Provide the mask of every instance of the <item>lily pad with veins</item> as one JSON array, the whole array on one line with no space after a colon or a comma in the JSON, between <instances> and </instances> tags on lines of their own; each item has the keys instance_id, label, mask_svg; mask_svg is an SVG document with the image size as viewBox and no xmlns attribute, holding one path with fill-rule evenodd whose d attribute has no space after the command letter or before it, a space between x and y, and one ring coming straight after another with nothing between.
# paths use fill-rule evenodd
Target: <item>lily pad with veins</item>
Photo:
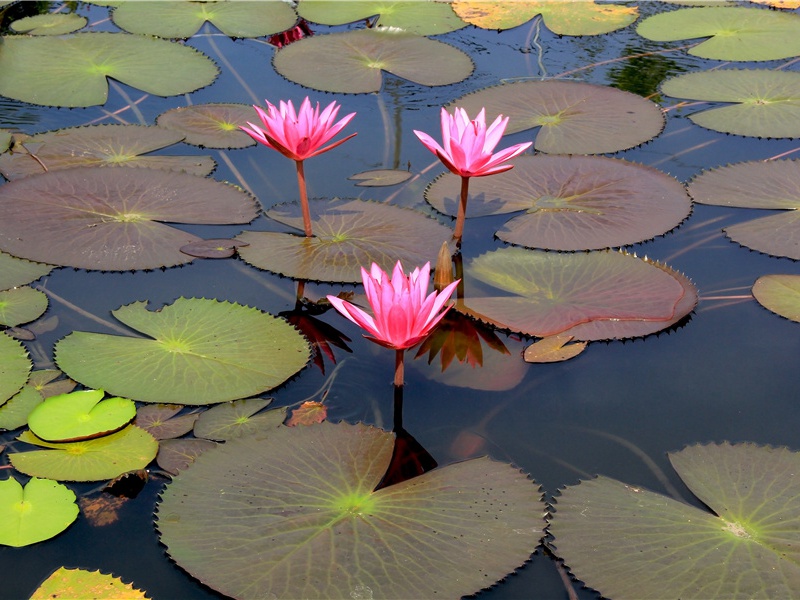
<instances>
[{"instance_id":1,"label":"lily pad with veins","mask_svg":"<svg viewBox=\"0 0 800 600\"><path fill-rule=\"evenodd\" d=\"M74 492L64 485L52 480L33 478L23 487L15 478L10 477L0 482L0 544L15 547L22 547L52 538L66 529L77 517L79 512Z\"/></svg>"},{"instance_id":2,"label":"lily pad with veins","mask_svg":"<svg viewBox=\"0 0 800 600\"><path fill-rule=\"evenodd\" d=\"M27 352L22 344L0 331L0 404L2 404L21 390L27 381L32 365Z\"/></svg>"},{"instance_id":3,"label":"lily pad with veins","mask_svg":"<svg viewBox=\"0 0 800 600\"><path fill-rule=\"evenodd\" d=\"M297 7L298 14L303 18L315 23L330 25L341 25L365 20L378 15L372 27L394 27L412 33L426 36L446 33L466 27L466 23L455 14L450 4L428 0L338 0L332 3L327 0L303 0Z\"/></svg>"},{"instance_id":4,"label":"lily pad with veins","mask_svg":"<svg viewBox=\"0 0 800 600\"><path fill-rule=\"evenodd\" d=\"M800 323L800 275L784 274L774 274L759 277L752 288L752 292L757 302L769 310L785 318Z\"/></svg>"},{"instance_id":5,"label":"lily pad with veins","mask_svg":"<svg viewBox=\"0 0 800 600\"><path fill-rule=\"evenodd\" d=\"M182 246L198 241L198 237L170 226L164 223L217 224L247 223L257 216L256 199L240 189L213 180L186 174L155 170L78 167L13 181L0 187L0 248L13 255L36 261L80 268L119 271L166 267L190 262L194 258L179 251Z\"/></svg>"},{"instance_id":6,"label":"lily pad with veins","mask_svg":"<svg viewBox=\"0 0 800 600\"><path fill-rule=\"evenodd\" d=\"M5 290L30 283L50 273L54 267L51 265L41 263L33 262L13 256L4 252L0 252L0 290Z\"/></svg>"},{"instance_id":7,"label":"lily pad with veins","mask_svg":"<svg viewBox=\"0 0 800 600\"><path fill-rule=\"evenodd\" d=\"M472 118L485 107L487 121L494 120L499 113L509 118L506 135L539 127L533 147L540 152L566 154L595 154L616 152L634 147L648 141L658 135L664 127L664 116L656 104L635 94L617 89L588 83L558 80L510 82L479 90L452 101L446 108L451 111L455 107L464 108Z\"/></svg>"},{"instance_id":8,"label":"lily pad with veins","mask_svg":"<svg viewBox=\"0 0 800 600\"><path fill-rule=\"evenodd\" d=\"M256 118L255 110L251 105L219 103L215 104L204 104L173 108L159 115L156 120L157 126L185 135L184 143L209 148L243 148L257 144L254 139L239 129L240 126L245 126Z\"/></svg>"},{"instance_id":9,"label":"lily pad with veins","mask_svg":"<svg viewBox=\"0 0 800 600\"><path fill-rule=\"evenodd\" d=\"M136 405L130 400L118 397L104 398L105 394L102 390L81 390L69 393L51 396L35 407L28 417L28 424L32 432L41 439L51 442L69 442L100 437L121 429L136 416Z\"/></svg>"},{"instance_id":10,"label":"lily pad with veins","mask_svg":"<svg viewBox=\"0 0 800 600\"><path fill-rule=\"evenodd\" d=\"M48 304L47 296L42 292L26 286L22 286L13 289L0 291L0 325L7 327L13 327L33 321L39 317L46 311Z\"/></svg>"}]
</instances>

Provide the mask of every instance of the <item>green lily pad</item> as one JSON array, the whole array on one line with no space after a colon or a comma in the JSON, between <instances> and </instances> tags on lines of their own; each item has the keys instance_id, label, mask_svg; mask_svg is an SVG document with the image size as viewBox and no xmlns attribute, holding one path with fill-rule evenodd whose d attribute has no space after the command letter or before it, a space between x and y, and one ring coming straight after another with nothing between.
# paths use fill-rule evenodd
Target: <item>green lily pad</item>
<instances>
[{"instance_id":1,"label":"green lily pad","mask_svg":"<svg viewBox=\"0 0 800 600\"><path fill-rule=\"evenodd\" d=\"M4 152L9 149L13 140L12 132L6 129L0 129L0 153Z\"/></svg>"},{"instance_id":2,"label":"green lily pad","mask_svg":"<svg viewBox=\"0 0 800 600\"><path fill-rule=\"evenodd\" d=\"M313 237L276 232L244 232L235 239L249 245L238 248L239 255L246 262L256 267L294 278L317 281L356 283L361 281L360 266L375 263L388 272L400 260L407 265L420 265L435 260L443 242L452 240L452 230L420 212L375 202L350 199L321 200L310 201ZM300 205L295 203L276 206L266 212L267 216L289 226L303 231Z\"/></svg>"},{"instance_id":3,"label":"green lily pad","mask_svg":"<svg viewBox=\"0 0 800 600\"><path fill-rule=\"evenodd\" d=\"M145 402L203 405L257 395L280 384L303 368L310 357L309 345L299 332L284 320L250 307L215 300L179 298L172 304L155 311L148 311L146 302L135 302L111 312L118 320L148 337L130 337L83 332L73 332L58 342L55 349L58 366L71 377L90 388L104 389L113 394Z\"/></svg>"},{"instance_id":4,"label":"green lily pad","mask_svg":"<svg viewBox=\"0 0 800 600\"><path fill-rule=\"evenodd\" d=\"M657 136L664 127L664 115L656 104L635 94L610 87L580 82L557 80L509 82L508 83L479 90L456 99L446 107L451 111L455 107L462 107L470 115L476 115L482 108L486 109L487 123L500 114L509 117L506 135L537 127L539 128L533 147L540 152L564 154L590 154L611 153L635 147Z\"/></svg>"},{"instance_id":5,"label":"green lily pad","mask_svg":"<svg viewBox=\"0 0 800 600\"><path fill-rule=\"evenodd\" d=\"M157 511L157 527L171 557L198 580L231 597L346 598L352 593L383 598L455 598L474 593L494 583L526 561L541 539L544 508L540 493L526 476L514 467L484 457L443 467L407 481L374 491L391 461L394 435L369 426L325 423L304 427L280 427L265 433L240 437L205 453L167 485Z\"/></svg>"},{"instance_id":6,"label":"green lily pad","mask_svg":"<svg viewBox=\"0 0 800 600\"><path fill-rule=\"evenodd\" d=\"M54 537L63 531L76 519L79 512L75 495L69 488L56 482L33 477L24 487L12 477L0 482L0 544L15 547L27 546Z\"/></svg>"},{"instance_id":7,"label":"green lily pad","mask_svg":"<svg viewBox=\"0 0 800 600\"><path fill-rule=\"evenodd\" d=\"M21 324L28 323L40 317L46 311L48 304L47 296L42 292L25 286L8 290L0 291L0 325L8 327L15 327Z\"/></svg>"},{"instance_id":8,"label":"green lily pad","mask_svg":"<svg viewBox=\"0 0 800 600\"><path fill-rule=\"evenodd\" d=\"M0 332L0 404L2 404L20 390L27 381L32 365L27 352L21 344L4 333Z\"/></svg>"},{"instance_id":9,"label":"green lily pad","mask_svg":"<svg viewBox=\"0 0 800 600\"><path fill-rule=\"evenodd\" d=\"M608 598L792 598L800 587L800 481L794 476L800 468L800 454L781 448L726 443L717 445L693 446L669 455L673 466L690 490L709 510L689 505L636 486L601 477L566 488L556 499L556 510L549 526L556 555L563 559L574 575Z\"/></svg>"},{"instance_id":10,"label":"green lily pad","mask_svg":"<svg viewBox=\"0 0 800 600\"><path fill-rule=\"evenodd\" d=\"M466 304L457 303L455 309L502 328L529 335L544 337L561 333L577 325L598 320L660 321L665 325L675 317L677 305L685 294L683 286L669 273L633 256L618 252L604 251L576 254L559 254L515 248L506 248L480 255L468 265L466 281L474 278L502 291L507 295L481 296L467 294Z\"/></svg>"},{"instance_id":11,"label":"green lily pad","mask_svg":"<svg viewBox=\"0 0 800 600\"><path fill-rule=\"evenodd\" d=\"M4 404L0 408L0 429L11 430L17 429L26 425L30 412L45 400L42 395L33 385L27 384Z\"/></svg>"},{"instance_id":12,"label":"green lily pad","mask_svg":"<svg viewBox=\"0 0 800 600\"><path fill-rule=\"evenodd\" d=\"M455 14L449 3L445 3L426 0L339 0L333 3L327 0L304 0L298 4L297 9L299 16L311 22L329 25L341 25L365 20L378 15L372 27L394 27L412 33L425 36L447 33L465 27L466 23Z\"/></svg>"},{"instance_id":13,"label":"green lily pad","mask_svg":"<svg viewBox=\"0 0 800 600\"><path fill-rule=\"evenodd\" d=\"M194 35L207 20L227 36L238 38L252 38L266 36L291 28L297 22L297 15L288 3L271 1L263 2L216 2L159 1L145 4L140 2L121 2L112 13L112 19L117 26L129 32L168 38L188 38Z\"/></svg>"},{"instance_id":14,"label":"green lily pad","mask_svg":"<svg viewBox=\"0 0 800 600\"><path fill-rule=\"evenodd\" d=\"M114 166L141 167L185 172L203 177L210 174L216 165L211 157L191 156L142 155L180 142L184 138L181 133L154 127L134 125L98 125L68 128L34 135L17 145L13 153L0 155L0 174L11 180L26 176L75 167Z\"/></svg>"},{"instance_id":15,"label":"green lily pad","mask_svg":"<svg viewBox=\"0 0 800 600\"><path fill-rule=\"evenodd\" d=\"M463 20L473 25L487 29L500 30L510 29L523 24L540 14L546 27L558 35L597 35L611 32L629 25L635 21L639 10L635 7L598 4L593 1L581 0L538 1L518 0L512 2L477 0L454 0L452 4L455 11Z\"/></svg>"},{"instance_id":16,"label":"green lily pad","mask_svg":"<svg viewBox=\"0 0 800 600\"><path fill-rule=\"evenodd\" d=\"M106 436L89 440L61 443L51 443L40 439L29 430L24 431L17 439L22 442L43 447L49 449L10 453L8 456L14 468L23 473L37 477L43 477L65 481L95 481L112 479L124 473L145 468L156 456L158 443L152 436L143 430L131 424L121 430Z\"/></svg>"},{"instance_id":17,"label":"green lily pad","mask_svg":"<svg viewBox=\"0 0 800 600\"><path fill-rule=\"evenodd\" d=\"M691 201L681 183L657 169L617 159L601 157L535 155L517 157L513 162L515 168L491 177L472 178L469 185L468 217L523 212L506 222L495 236L514 245L564 251L596 249L621 246L640 242L665 233L680 224L691 213ZM425 190L425 198L436 210L452 216L456 215L459 203L461 178L446 172Z\"/></svg>"},{"instance_id":18,"label":"green lily pad","mask_svg":"<svg viewBox=\"0 0 800 600\"><path fill-rule=\"evenodd\" d=\"M752 289L755 299L763 306L769 310L783 317L796 322L800 322L800 275L780 274L762 276L757 279Z\"/></svg>"},{"instance_id":19,"label":"green lily pad","mask_svg":"<svg viewBox=\"0 0 800 600\"><path fill-rule=\"evenodd\" d=\"M30 283L50 273L54 267L51 265L33 262L13 256L4 252L0 252L0 290L5 290Z\"/></svg>"},{"instance_id":20,"label":"green lily pad","mask_svg":"<svg viewBox=\"0 0 800 600\"><path fill-rule=\"evenodd\" d=\"M0 187L0 248L14 255L37 261L89 269L121 271L155 268L185 264L194 258L179 251L181 246L200 240L196 236L169 226L163 222L206 224L246 223L258 216L255 199L241 189L209 179L155 169L111 169L99 167L78 167L15 180Z\"/></svg>"},{"instance_id":21,"label":"green lily pad","mask_svg":"<svg viewBox=\"0 0 800 600\"><path fill-rule=\"evenodd\" d=\"M218 74L217 66L200 52L188 46L144 36L105 32L92 32L60 37L7 36L2 38L2 51L0 55L0 95L30 103L52 106L82 107L105 104L108 96L108 84L106 78L110 77L154 95L167 96L189 93L212 83Z\"/></svg>"},{"instance_id":22,"label":"green lily pad","mask_svg":"<svg viewBox=\"0 0 800 600\"><path fill-rule=\"evenodd\" d=\"M800 54L800 15L774 11L740 7L699 7L684 9L653 15L643 20L636 28L637 33L647 39L657 41L672 41L710 37L711 38L689 49L689 54L705 58L730 61L755 61L774 60L793 57Z\"/></svg>"},{"instance_id":23,"label":"green lily pad","mask_svg":"<svg viewBox=\"0 0 800 600\"><path fill-rule=\"evenodd\" d=\"M800 160L777 160L744 162L705 171L694 178L687 187L696 203L746 208L778 210L782 212L724 228L726 235L734 241L751 249L775 256L783 256L800 261L800 168Z\"/></svg>"},{"instance_id":24,"label":"green lily pad","mask_svg":"<svg viewBox=\"0 0 800 600\"><path fill-rule=\"evenodd\" d=\"M124 583L121 578L95 571L61 567L55 571L38 587L29 600L68 600L76 598L91 598L95 600L146 600L147 596L141 591L135 588L129 583Z\"/></svg>"},{"instance_id":25,"label":"green lily pad","mask_svg":"<svg viewBox=\"0 0 800 600\"><path fill-rule=\"evenodd\" d=\"M363 29L304 38L278 50L273 57L273 65L277 72L290 80L310 88L325 91L347 93L360 93L379 92L382 86L383 71L419 84L429 86L447 85L464 80L473 72L474 65L469 56L460 50L442 42L409 33L371 29Z\"/></svg>"},{"instance_id":26,"label":"green lily pad","mask_svg":"<svg viewBox=\"0 0 800 600\"><path fill-rule=\"evenodd\" d=\"M134 403L126 398L114 397L103 399L105 394L103 390L83 390L49 397L32 411L28 418L28 424L32 432L40 439L51 442L70 442L100 437L121 429L136 416L136 408Z\"/></svg>"},{"instance_id":27,"label":"green lily pad","mask_svg":"<svg viewBox=\"0 0 800 600\"><path fill-rule=\"evenodd\" d=\"M354 174L347 179L358 181L355 185L369 187L376 187L396 185L408 180L413 175L410 171L395 169L377 169Z\"/></svg>"},{"instance_id":28,"label":"green lily pad","mask_svg":"<svg viewBox=\"0 0 800 600\"><path fill-rule=\"evenodd\" d=\"M61 35L71 33L83 28L87 24L88 20L84 17L73 13L48 13L22 18L10 23L9 28L18 33L26 33L32 35Z\"/></svg>"},{"instance_id":29,"label":"green lily pad","mask_svg":"<svg viewBox=\"0 0 800 600\"><path fill-rule=\"evenodd\" d=\"M694 123L711 130L740 135L773 138L800 137L800 73L759 69L726 69L683 74L665 81L661 87L663 94L673 97L710 102L726 102L735 104L694 113L688 116Z\"/></svg>"},{"instance_id":30,"label":"green lily pad","mask_svg":"<svg viewBox=\"0 0 800 600\"><path fill-rule=\"evenodd\" d=\"M208 148L242 148L255 145L256 141L238 128L255 119L255 111L251 105L217 103L219 104L205 104L174 108L159 115L156 120L157 126L183 134L185 143Z\"/></svg>"},{"instance_id":31,"label":"green lily pad","mask_svg":"<svg viewBox=\"0 0 800 600\"><path fill-rule=\"evenodd\" d=\"M217 446L217 443L206 439L183 438L181 439L168 439L160 442L159 449L156 460L159 467L174 475L187 468L193 463L196 458L205 452L212 449Z\"/></svg>"},{"instance_id":32,"label":"green lily pad","mask_svg":"<svg viewBox=\"0 0 800 600\"><path fill-rule=\"evenodd\" d=\"M286 417L286 407L259 412L271 403L272 399L251 398L218 405L201 414L194 426L194 436L201 438L217 441L225 441L249 434L276 428L283 423Z\"/></svg>"},{"instance_id":33,"label":"green lily pad","mask_svg":"<svg viewBox=\"0 0 800 600\"><path fill-rule=\"evenodd\" d=\"M137 409L134 424L149 432L158 441L179 437L191 431L199 415L198 413L191 413L178 416L179 412L183 409L183 405L171 404L152 404L142 406Z\"/></svg>"}]
</instances>

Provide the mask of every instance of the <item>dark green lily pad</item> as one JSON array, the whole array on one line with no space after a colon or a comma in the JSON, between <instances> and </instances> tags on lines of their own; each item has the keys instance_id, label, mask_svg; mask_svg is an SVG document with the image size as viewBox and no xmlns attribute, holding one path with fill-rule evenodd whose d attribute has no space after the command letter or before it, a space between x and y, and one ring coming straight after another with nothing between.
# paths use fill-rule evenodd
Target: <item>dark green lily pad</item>
<instances>
[{"instance_id":1,"label":"dark green lily pad","mask_svg":"<svg viewBox=\"0 0 800 600\"><path fill-rule=\"evenodd\" d=\"M647 490L602 476L567 488L556 498L555 513L549 526L555 552L570 568L575 576L608 598L793 598L800 587L800 481L795 475L800 468L800 455L785 448L725 443L717 445L693 446L669 455L673 466L688 487L709 510L698 508Z\"/></svg>"},{"instance_id":2,"label":"dark green lily pad","mask_svg":"<svg viewBox=\"0 0 800 600\"><path fill-rule=\"evenodd\" d=\"M176 475L181 471L190 466L196 458L205 452L216 447L218 443L205 439L168 439L160 442L159 449L156 459L158 465L167 472Z\"/></svg>"},{"instance_id":3,"label":"dark green lily pad","mask_svg":"<svg viewBox=\"0 0 800 600\"><path fill-rule=\"evenodd\" d=\"M266 431L277 427L282 424L286 417L286 407L259 412L271 403L272 399L253 398L217 405L202 413L195 424L194 433L196 437L217 441L225 441L249 434Z\"/></svg>"},{"instance_id":4,"label":"dark green lily pad","mask_svg":"<svg viewBox=\"0 0 800 600\"><path fill-rule=\"evenodd\" d=\"M10 23L9 28L18 33L26 33L32 35L61 35L71 33L79 30L87 24L87 18L73 13L48 13L22 18Z\"/></svg>"},{"instance_id":5,"label":"dark green lily pad","mask_svg":"<svg viewBox=\"0 0 800 600\"><path fill-rule=\"evenodd\" d=\"M358 181L355 185L369 187L375 187L396 185L408 180L413 175L410 171L395 169L377 169L354 174L347 179Z\"/></svg>"},{"instance_id":6,"label":"dark green lily pad","mask_svg":"<svg viewBox=\"0 0 800 600\"><path fill-rule=\"evenodd\" d=\"M683 74L665 81L661 87L663 94L673 97L710 102L726 102L735 104L694 113L688 116L694 123L711 130L740 135L773 138L800 137L800 73L760 69L727 69Z\"/></svg>"},{"instance_id":7,"label":"dark green lily pad","mask_svg":"<svg viewBox=\"0 0 800 600\"><path fill-rule=\"evenodd\" d=\"M51 443L40 439L27 429L17 438L17 440L49 449L10 453L9 458L14 468L23 473L36 477L43 477L64 481L95 481L112 479L124 473L145 468L156 457L158 442L144 430L129 424L124 429L106 436L89 440L61 443Z\"/></svg>"},{"instance_id":8,"label":"dark green lily pad","mask_svg":"<svg viewBox=\"0 0 800 600\"><path fill-rule=\"evenodd\" d=\"M635 94L610 87L580 82L556 80L509 82L476 91L453 101L447 107L451 112L454 107L464 108L469 115L476 115L485 106L487 122L491 122L499 113L510 118L505 134L519 132L540 126L533 147L540 152L565 154L594 154L615 152L635 147L657 136L664 127L664 115L656 104Z\"/></svg>"},{"instance_id":9,"label":"dark green lily pad","mask_svg":"<svg viewBox=\"0 0 800 600\"><path fill-rule=\"evenodd\" d=\"M288 3L271 1L247 2L232 2L161 1L148 3L136 2L120 2L112 13L112 19L117 26L132 33L152 35L168 38L188 38L195 34L205 22L209 22L226 35L237 38L252 38L270 35L290 28L297 22L297 15Z\"/></svg>"},{"instance_id":10,"label":"dark green lily pad","mask_svg":"<svg viewBox=\"0 0 800 600\"><path fill-rule=\"evenodd\" d=\"M121 271L172 266L190 262L194 258L179 251L181 247L201 238L169 226L163 222L207 224L247 223L258 216L255 199L241 189L212 180L191 175L160 170L112 169L97 167L78 167L9 182L0 188L0 248L14 255L37 261L89 269Z\"/></svg>"},{"instance_id":11,"label":"dark green lily pad","mask_svg":"<svg viewBox=\"0 0 800 600\"><path fill-rule=\"evenodd\" d=\"M15 327L21 324L28 323L40 317L46 311L48 304L47 296L42 292L25 286L8 290L0 291L0 325L8 327Z\"/></svg>"},{"instance_id":12,"label":"dark green lily pad","mask_svg":"<svg viewBox=\"0 0 800 600\"><path fill-rule=\"evenodd\" d=\"M706 171L694 178L687 187L695 203L746 208L780 210L781 212L724 228L726 235L735 242L754 250L775 256L783 256L800 261L800 187L800 160L780 160L776 161L756 161L739 163Z\"/></svg>"},{"instance_id":13,"label":"dark green lily pad","mask_svg":"<svg viewBox=\"0 0 800 600\"><path fill-rule=\"evenodd\" d=\"M425 0L340 0L333 2L326 0L304 0L298 4L297 10L300 17L312 22L330 25L341 25L365 20L378 15L372 27L394 27L412 33L425 36L447 33L465 27L466 23L455 14L449 3L445 3Z\"/></svg>"},{"instance_id":14,"label":"dark green lily pad","mask_svg":"<svg viewBox=\"0 0 800 600\"><path fill-rule=\"evenodd\" d=\"M647 39L658 41L674 41L709 37L711 38L689 49L689 54L705 58L730 61L759 61L789 58L800 54L800 15L774 11L740 7L699 7L660 13L644 19L636 28L637 33Z\"/></svg>"},{"instance_id":15,"label":"dark green lily pad","mask_svg":"<svg viewBox=\"0 0 800 600\"><path fill-rule=\"evenodd\" d=\"M135 425L147 431L158 441L180 437L191 431L199 415L198 413L191 413L178 416L184 406L177 404L152 404L139 407L136 412Z\"/></svg>"},{"instance_id":16,"label":"dark green lily pad","mask_svg":"<svg viewBox=\"0 0 800 600\"><path fill-rule=\"evenodd\" d=\"M680 224L691 213L691 201L681 183L654 168L621 160L602 157L536 155L516 157L512 170L490 177L473 178L470 182L466 217L524 212L508 221L496 234L503 241L527 247L566 251L596 249L621 246L640 242L665 233ZM461 177L447 173L433 182L425 192L425 198L436 210L452 216L457 214L460 192Z\"/></svg>"},{"instance_id":17,"label":"dark green lily pad","mask_svg":"<svg viewBox=\"0 0 800 600\"><path fill-rule=\"evenodd\" d=\"M757 279L752 289L752 293L757 301L767 309L783 317L796 322L800 322L800 275L780 274L762 276Z\"/></svg>"},{"instance_id":18,"label":"dark green lily pad","mask_svg":"<svg viewBox=\"0 0 800 600\"><path fill-rule=\"evenodd\" d=\"M79 511L74 493L67 487L54 481L36 478L32 479L23 487L15 478L11 477L0 482L0 544L8 546L19 547L30 545L56 536L64 530L77 518Z\"/></svg>"},{"instance_id":19,"label":"dark green lily pad","mask_svg":"<svg viewBox=\"0 0 800 600\"><path fill-rule=\"evenodd\" d=\"M20 390L27 381L32 365L27 352L21 344L4 333L0 332L0 404L2 404Z\"/></svg>"},{"instance_id":20,"label":"dark green lily pad","mask_svg":"<svg viewBox=\"0 0 800 600\"><path fill-rule=\"evenodd\" d=\"M0 54L0 95L30 103L52 106L84 107L104 104L108 96L108 84L106 78L110 77L154 95L167 96L189 93L210 84L218 74L217 66L200 52L188 46L144 36L104 32L92 32L60 37L7 36L1 39L3 50Z\"/></svg>"},{"instance_id":21,"label":"dark green lily pad","mask_svg":"<svg viewBox=\"0 0 800 600\"><path fill-rule=\"evenodd\" d=\"M280 427L265 433L240 437L205 453L167 485L157 511L157 527L171 557L198 580L231 597L346 598L352 593L380 598L455 598L474 593L494 583L526 561L541 539L544 508L539 490L515 467L483 457L439 468L412 479L374 491L391 461L394 435L369 426L325 423L304 427Z\"/></svg>"},{"instance_id":22,"label":"dark green lily pad","mask_svg":"<svg viewBox=\"0 0 800 600\"><path fill-rule=\"evenodd\" d=\"M182 133L164 130L160 128L134 125L99 125L68 128L34 135L17 145L13 153L0 155L0 174L11 180L30 175L75 167L112 166L142 167L185 172L200 176L210 175L216 165L211 157L193 156L142 155L180 142L183 138Z\"/></svg>"},{"instance_id":23,"label":"dark green lily pad","mask_svg":"<svg viewBox=\"0 0 800 600\"><path fill-rule=\"evenodd\" d=\"M244 232L235 239L249 245L238 249L241 258L251 265L293 278L318 281L356 283L361 281L361 266L376 263L384 270L390 270L399 259L406 265L419 265L435 260L443 242L452 240L452 231L431 218L417 211L374 202L351 199L311 200L311 214L314 237L274 232ZM302 219L299 203L276 206L266 212L267 216L302 231Z\"/></svg>"},{"instance_id":24,"label":"dark green lily pad","mask_svg":"<svg viewBox=\"0 0 800 600\"><path fill-rule=\"evenodd\" d=\"M667 323L674 318L678 304L685 293L682 285L669 273L633 256L618 252L604 251L590 253L567 254L525 250L520 248L506 248L480 255L468 265L466 280L477 279L502 291L507 295L483 296L467 295L466 305L457 302L455 309L502 328L529 335L544 337L564 332L577 325L598 320L643 320Z\"/></svg>"},{"instance_id":25,"label":"dark green lily pad","mask_svg":"<svg viewBox=\"0 0 800 600\"><path fill-rule=\"evenodd\" d=\"M90 388L103 389L113 394L145 402L202 405L253 396L275 387L302 369L310 358L310 350L307 342L298 331L284 320L250 307L215 300L179 298L172 304L155 311L148 311L146 302L135 302L111 312L119 321L148 337L130 337L83 332L73 332L58 342L55 349L57 364L69 376Z\"/></svg>"},{"instance_id":26,"label":"dark green lily pad","mask_svg":"<svg viewBox=\"0 0 800 600\"><path fill-rule=\"evenodd\" d=\"M558 35L597 35L610 32L627 26L634 22L638 15L638 8L631 6L621 6L584 0L576 1L557 1L547 0L541 1L517 0L513 2L477 0L453 0L453 9L466 22L486 29L503 30L513 28L523 24L541 14L546 27Z\"/></svg>"},{"instance_id":27,"label":"dark green lily pad","mask_svg":"<svg viewBox=\"0 0 800 600\"><path fill-rule=\"evenodd\" d=\"M4 252L0 252L0 290L5 290L30 283L50 273L54 267L51 265L33 262L13 256Z\"/></svg>"},{"instance_id":28,"label":"dark green lily pad","mask_svg":"<svg viewBox=\"0 0 800 600\"><path fill-rule=\"evenodd\" d=\"M82 390L49 397L29 414L28 424L32 432L40 439L51 442L70 442L100 437L121 429L136 416L136 408L134 403L127 398L113 397L104 399L105 394L103 390Z\"/></svg>"},{"instance_id":29,"label":"dark green lily pad","mask_svg":"<svg viewBox=\"0 0 800 600\"><path fill-rule=\"evenodd\" d=\"M383 71L416 83L429 86L449 85L466 79L475 68L470 57L459 49L439 41L408 33L380 30L358 30L307 37L278 50L273 57L273 65L277 72L292 81L313 89L345 93L360 93L379 92L382 86Z\"/></svg>"},{"instance_id":30,"label":"dark green lily pad","mask_svg":"<svg viewBox=\"0 0 800 600\"><path fill-rule=\"evenodd\" d=\"M238 128L257 118L253 106L240 104L205 104L174 108L159 115L156 120L157 126L183 134L185 143L208 148L242 148L255 145L256 141Z\"/></svg>"}]
</instances>

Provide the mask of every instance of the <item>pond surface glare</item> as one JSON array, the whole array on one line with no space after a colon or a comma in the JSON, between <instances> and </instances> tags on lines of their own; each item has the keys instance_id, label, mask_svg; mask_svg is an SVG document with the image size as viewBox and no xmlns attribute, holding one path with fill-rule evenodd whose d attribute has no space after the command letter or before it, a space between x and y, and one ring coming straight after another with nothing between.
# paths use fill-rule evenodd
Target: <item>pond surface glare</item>
<instances>
[{"instance_id":1,"label":"pond surface glare","mask_svg":"<svg viewBox=\"0 0 800 600\"><path fill-rule=\"evenodd\" d=\"M797 263L751 251L727 239L720 229L755 217L751 210L695 205L691 216L673 232L625 249L661 262L687 275L700 291L700 302L687 323L675 330L633 340L592 343L579 357L558 364L525 364L520 353L532 341L498 331L508 356L482 345L486 366L478 374L469 366L458 376L441 371L440 357L414 359L416 351L407 352L403 425L441 466L484 454L516 465L542 487L549 500L562 488L598 473L667 495L665 480L696 506L701 506L671 469L666 453L697 443L746 441L800 449L797 359L800 354L800 328L745 297L758 276L775 273L798 274ZM0 126L32 134L71 126L116 122L149 124L171 107L218 102L252 104L310 97L324 106L334 99L342 105L341 114L357 113L345 133L359 132L354 139L305 163L310 198L358 197L431 212L423 198L424 188L445 169L411 133L416 129L439 136L439 108L464 94L505 81L558 77L627 89L672 108L679 100L658 96L657 85L668 76L718 67L722 62L688 56L679 43L652 43L636 35L635 25L602 36L554 36L538 19L502 33L469 27L435 37L470 54L476 71L462 83L430 88L386 75L380 94L332 94L309 90L278 75L270 65L274 49L263 40L232 40L208 25L186 42L214 60L222 71L214 84L186 96L161 98L115 83L104 107L56 109L0 99ZM57 326L36 338L42 362L51 357L54 343L73 331L109 331L86 314L113 321L110 310L144 299L153 310L180 297L214 298L252 306L275 315L294 308L296 282L254 268L237 259L196 261L186 267L131 273L104 273L60 268L39 284L65 301L52 300L47 315L57 315ZM0 547L3 598L27 598L49 572L62 565L116 574L156 599L221 598L169 560L153 526L153 512L166 479L154 472L141 494L123 506L115 523L94 528L83 517L54 539L23 548ZM727 135L696 126L685 117L698 107L668 109L665 131L647 144L609 156L652 166L684 182L708 168L794 153L797 139L759 139ZM319 317L350 338L352 354L334 349L339 367L327 393L328 419L392 427L394 353L363 339L361 330L331 310ZM264 208L298 199L293 162L262 146L223 152L179 144L159 153L211 155L219 165L211 177L250 189ZM554 560L540 549L522 569L478 596L482 598L568 598ZM275 406L292 405L317 393L336 367L325 357L326 374L312 364L271 394ZM507 245L492 236L508 216L467 219L462 249L465 260ZM363 170L409 168L414 178L391 187L357 187L348 177ZM233 237L243 230L282 231L286 228L262 215L248 226L178 226L204 238ZM91 30L116 31L104 8L79 4L76 11L89 17ZM307 283L304 293L313 299L360 287ZM532 140L535 130L506 135L499 147ZM661 2L639 2L642 16L663 10ZM788 61L736 64L740 67L775 68ZM315 34L357 28L310 25ZM574 584L578 598L596 598L600 595ZM70 485L80 495L96 484Z\"/></svg>"}]
</instances>

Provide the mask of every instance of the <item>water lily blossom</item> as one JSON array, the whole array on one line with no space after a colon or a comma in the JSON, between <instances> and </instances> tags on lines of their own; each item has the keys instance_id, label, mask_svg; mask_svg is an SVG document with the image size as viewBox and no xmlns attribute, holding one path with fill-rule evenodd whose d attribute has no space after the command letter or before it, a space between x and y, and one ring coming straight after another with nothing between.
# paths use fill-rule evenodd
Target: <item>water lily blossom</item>
<instances>
[{"instance_id":1,"label":"water lily blossom","mask_svg":"<svg viewBox=\"0 0 800 600\"><path fill-rule=\"evenodd\" d=\"M465 110L456 107L452 115L443 107L441 113L442 143L441 145L429 135L421 131L413 131L425 146L438 157L449 170L462 178L461 196L454 235L459 244L462 236L468 192L468 178L492 175L509 170L514 166L504 163L521 154L531 146L532 142L517 144L494 153L494 150L504 133L509 119L500 115L487 128L485 117L485 109L482 108L475 119L470 120Z\"/></svg>"},{"instance_id":2,"label":"water lily blossom","mask_svg":"<svg viewBox=\"0 0 800 600\"><path fill-rule=\"evenodd\" d=\"M391 277L373 262L369 273L362 267L361 272L367 298L373 313L369 314L351 303L332 295L326 296L338 312L367 331L367 339L397 351L395 385L403 385L402 359L404 350L414 346L426 338L451 307L445 305L459 282L454 281L439 292L428 293L430 274L430 262L406 275L399 260L395 266Z\"/></svg>"},{"instance_id":3,"label":"water lily blossom","mask_svg":"<svg viewBox=\"0 0 800 600\"><path fill-rule=\"evenodd\" d=\"M298 181L305 233L307 237L312 237L311 224L303 164L304 160L328 151L343 143L357 134L354 133L325 146L333 138L351 121L356 113L350 113L338 121L336 119L340 106L334 101L321 111L318 102L314 108L307 96L296 111L292 101L280 101L278 107L266 101L267 111L255 105L254 107L262 123L262 127L248 122L249 127L241 126L242 130L258 142L276 150L296 162Z\"/></svg>"}]
</instances>

